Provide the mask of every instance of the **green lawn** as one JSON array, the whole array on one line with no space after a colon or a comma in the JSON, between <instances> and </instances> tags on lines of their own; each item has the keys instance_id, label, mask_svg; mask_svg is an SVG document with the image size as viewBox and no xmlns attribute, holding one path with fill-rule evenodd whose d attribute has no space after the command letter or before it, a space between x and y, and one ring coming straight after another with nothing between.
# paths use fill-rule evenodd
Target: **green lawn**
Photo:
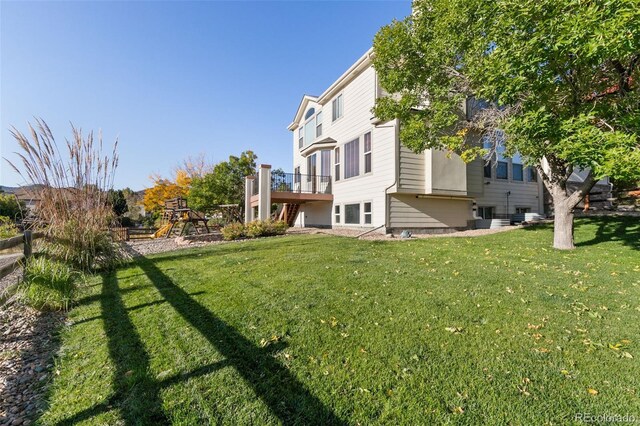
<instances>
[{"instance_id":1,"label":"green lawn","mask_svg":"<svg viewBox=\"0 0 640 426\"><path fill-rule=\"evenodd\" d=\"M575 413L640 415L640 226L638 219L578 220L576 251L562 252L551 250L552 231L548 226L475 238L441 238L406 241L366 241L318 235L281 237L164 254L138 260L135 264L94 280L88 294L69 315L74 324L62 331L60 352L49 394L49 407L40 420L43 424L208 424L397 424L452 423L475 424L565 424L575 422Z\"/></svg>"}]
</instances>

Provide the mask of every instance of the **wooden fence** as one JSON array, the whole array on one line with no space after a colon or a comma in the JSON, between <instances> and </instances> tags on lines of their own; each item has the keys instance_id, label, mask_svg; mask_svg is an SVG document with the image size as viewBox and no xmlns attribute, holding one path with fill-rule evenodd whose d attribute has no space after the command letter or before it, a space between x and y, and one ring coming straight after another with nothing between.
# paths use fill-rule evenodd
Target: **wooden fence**
<instances>
[{"instance_id":1,"label":"wooden fence","mask_svg":"<svg viewBox=\"0 0 640 426\"><path fill-rule=\"evenodd\" d=\"M151 238L157 230L156 228L130 228L123 227L119 228L112 228L110 229L112 237L115 241L128 241L132 239L138 239Z\"/></svg>"},{"instance_id":2,"label":"wooden fence","mask_svg":"<svg viewBox=\"0 0 640 426\"><path fill-rule=\"evenodd\" d=\"M23 251L22 253L12 257L6 262L0 263L0 279L11 273L21 265L26 263L32 255L33 240L43 237L42 233L34 232L26 230L23 235L19 235L5 240L0 240L0 251L16 247L23 244Z\"/></svg>"}]
</instances>

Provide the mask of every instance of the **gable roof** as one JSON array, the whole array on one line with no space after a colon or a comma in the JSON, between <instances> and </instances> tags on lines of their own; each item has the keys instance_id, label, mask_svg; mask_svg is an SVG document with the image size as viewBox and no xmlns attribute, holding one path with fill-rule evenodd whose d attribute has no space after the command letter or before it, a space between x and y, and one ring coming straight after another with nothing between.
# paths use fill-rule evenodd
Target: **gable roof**
<instances>
[{"instance_id":1,"label":"gable roof","mask_svg":"<svg viewBox=\"0 0 640 426\"><path fill-rule=\"evenodd\" d=\"M364 70L370 66L373 53L373 48L371 48L353 64L327 89L319 96L315 97L307 95L303 96L303 98L292 122L287 128L292 131L296 129L302 115L307 108L308 103L311 101L323 105Z\"/></svg>"},{"instance_id":2,"label":"gable roof","mask_svg":"<svg viewBox=\"0 0 640 426\"><path fill-rule=\"evenodd\" d=\"M300 103L293 120L291 124L288 126L288 130L294 131L297 126L300 120L304 113L308 108L309 103L313 102L314 103L318 103L318 97L308 95L304 95Z\"/></svg>"}]
</instances>

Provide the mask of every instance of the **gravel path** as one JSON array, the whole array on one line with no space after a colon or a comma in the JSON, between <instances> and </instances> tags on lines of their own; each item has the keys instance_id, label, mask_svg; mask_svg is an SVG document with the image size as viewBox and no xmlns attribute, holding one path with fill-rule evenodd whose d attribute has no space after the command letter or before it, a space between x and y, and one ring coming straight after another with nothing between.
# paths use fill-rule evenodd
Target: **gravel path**
<instances>
[{"instance_id":1,"label":"gravel path","mask_svg":"<svg viewBox=\"0 0 640 426\"><path fill-rule=\"evenodd\" d=\"M30 425L35 416L46 404L43 397L44 387L49 381L53 363L53 358L58 348L57 342L54 338L54 331L63 324L64 314L55 312L42 313L16 303L9 303L0 307L0 426Z\"/></svg>"}]
</instances>

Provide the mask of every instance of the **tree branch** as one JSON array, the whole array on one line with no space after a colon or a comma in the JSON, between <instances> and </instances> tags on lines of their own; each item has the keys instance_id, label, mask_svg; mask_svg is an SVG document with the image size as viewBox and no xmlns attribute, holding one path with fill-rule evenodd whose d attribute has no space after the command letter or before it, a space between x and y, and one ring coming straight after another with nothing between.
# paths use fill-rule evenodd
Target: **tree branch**
<instances>
[{"instance_id":1,"label":"tree branch","mask_svg":"<svg viewBox=\"0 0 640 426\"><path fill-rule=\"evenodd\" d=\"M590 170L587 176L578 189L569 196L567 203L572 210L591 190L596 182L594 175L592 170Z\"/></svg>"}]
</instances>

